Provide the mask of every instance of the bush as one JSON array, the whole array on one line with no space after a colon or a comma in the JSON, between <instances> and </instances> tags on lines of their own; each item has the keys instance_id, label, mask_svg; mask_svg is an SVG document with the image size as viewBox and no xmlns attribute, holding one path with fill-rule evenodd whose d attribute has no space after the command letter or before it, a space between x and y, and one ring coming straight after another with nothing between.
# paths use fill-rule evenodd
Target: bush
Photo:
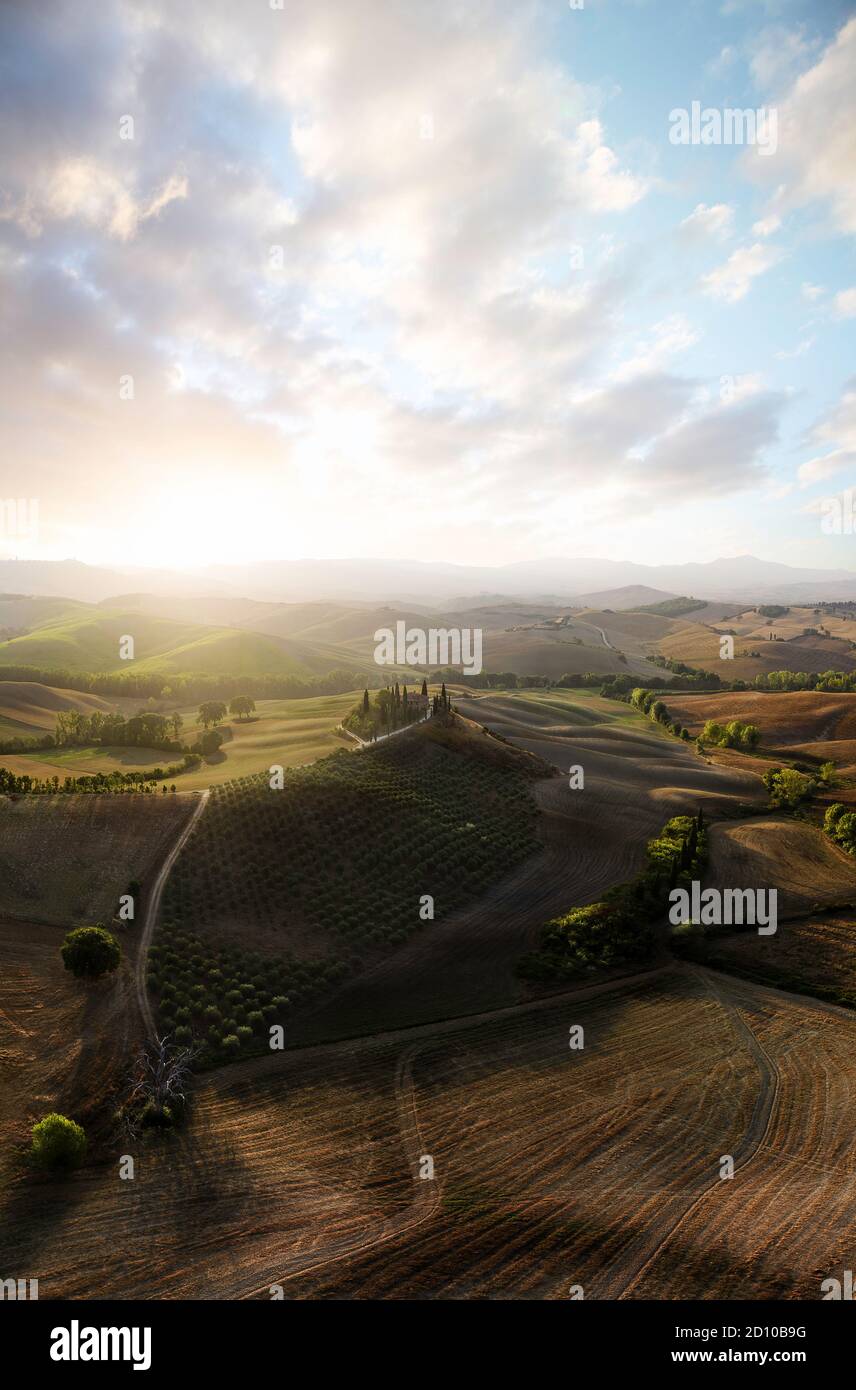
<instances>
[{"instance_id":1,"label":"bush","mask_svg":"<svg viewBox=\"0 0 856 1390\"><path fill-rule=\"evenodd\" d=\"M78 978L96 979L118 968L121 956L119 943L111 933L101 926L76 928L67 935L61 949L64 966Z\"/></svg>"},{"instance_id":2,"label":"bush","mask_svg":"<svg viewBox=\"0 0 856 1390\"><path fill-rule=\"evenodd\" d=\"M32 1155L39 1165L47 1169L63 1169L70 1170L79 1167L85 1155L87 1143L84 1130L77 1124L59 1113L50 1113L32 1127Z\"/></svg>"},{"instance_id":3,"label":"bush","mask_svg":"<svg viewBox=\"0 0 856 1390\"><path fill-rule=\"evenodd\" d=\"M228 1034L222 1038L222 1047L225 1052L234 1054L240 1050L240 1040L236 1034Z\"/></svg>"}]
</instances>

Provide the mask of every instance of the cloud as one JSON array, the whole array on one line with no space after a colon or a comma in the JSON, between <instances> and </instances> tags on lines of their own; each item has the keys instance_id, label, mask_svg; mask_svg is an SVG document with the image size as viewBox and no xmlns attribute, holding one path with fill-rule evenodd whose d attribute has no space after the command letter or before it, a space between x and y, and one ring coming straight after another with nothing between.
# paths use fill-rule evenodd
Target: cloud
<instances>
[{"instance_id":1,"label":"cloud","mask_svg":"<svg viewBox=\"0 0 856 1390\"><path fill-rule=\"evenodd\" d=\"M702 277L702 285L705 293L733 304L744 298L750 289L754 279L768 271L782 259L782 252L771 246L758 242L739 248L733 252L726 262Z\"/></svg>"},{"instance_id":2,"label":"cloud","mask_svg":"<svg viewBox=\"0 0 856 1390\"><path fill-rule=\"evenodd\" d=\"M829 208L833 226L839 231L856 233L856 150L852 135L856 121L856 83L852 80L856 64L856 18L850 18L814 64L801 73L777 101L779 137L776 154L766 157L748 156L749 166L756 176L774 178L779 187L776 201L783 207L820 203Z\"/></svg>"},{"instance_id":3,"label":"cloud","mask_svg":"<svg viewBox=\"0 0 856 1390\"><path fill-rule=\"evenodd\" d=\"M836 318L848 318L856 316L856 287L852 287L835 294L833 301L833 310Z\"/></svg>"},{"instance_id":4,"label":"cloud","mask_svg":"<svg viewBox=\"0 0 856 1390\"><path fill-rule=\"evenodd\" d=\"M683 236L691 240L717 239L722 240L731 235L733 227L734 209L730 204L718 203L710 206L700 202L692 212L680 224L679 230Z\"/></svg>"},{"instance_id":5,"label":"cloud","mask_svg":"<svg viewBox=\"0 0 856 1390\"><path fill-rule=\"evenodd\" d=\"M524 548L549 512L628 489L638 510L744 489L761 476L783 402L756 386L728 407L710 400L683 360L700 336L681 297L651 305L645 258L626 245L637 208L657 187L612 140L607 107L547 51L539 10L498 0L374 1L369 24L363 7L292 0L280 11L223 0L147 1L146 6L61 0L51 7L5 6L0 19L11 60L0 109L11 135L0 156L0 320L7 345L2 376L11 469L43 498L44 529L55 545L103 538L134 561L150 559L172 499L217 494L225 513L222 547L234 514L236 547L346 553L356 527L366 550L471 524L474 545L496 520ZM705 291L734 303L781 254L759 240L705 277ZM731 234L735 209L725 202L698 204L681 225L680 238L714 245ZM119 374L134 377L134 402L118 399ZM134 117L134 140L119 139L119 120Z\"/></svg>"},{"instance_id":6,"label":"cloud","mask_svg":"<svg viewBox=\"0 0 856 1390\"><path fill-rule=\"evenodd\" d=\"M781 224L781 219L777 214L773 214L754 223L752 229L754 235L761 237L766 237L772 234L780 228Z\"/></svg>"},{"instance_id":7,"label":"cloud","mask_svg":"<svg viewBox=\"0 0 856 1390\"><path fill-rule=\"evenodd\" d=\"M801 487L806 487L816 482L835 475L847 469L853 470L856 465L856 378L846 385L835 408L815 422L807 437L809 444L820 445L829 449L828 453L815 456L799 467L798 476Z\"/></svg>"}]
</instances>

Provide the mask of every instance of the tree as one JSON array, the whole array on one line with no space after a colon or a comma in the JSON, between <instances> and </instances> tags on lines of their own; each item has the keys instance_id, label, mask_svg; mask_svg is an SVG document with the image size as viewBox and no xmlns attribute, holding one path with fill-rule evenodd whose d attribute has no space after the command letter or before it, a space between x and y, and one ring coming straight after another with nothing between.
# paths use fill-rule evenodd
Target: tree
<instances>
[{"instance_id":1,"label":"tree","mask_svg":"<svg viewBox=\"0 0 856 1390\"><path fill-rule=\"evenodd\" d=\"M185 1107L192 1070L192 1063L199 1049L172 1045L167 1037L157 1038L152 1042L147 1042L138 1053L133 1069L125 1105L125 1119L129 1131L134 1135L141 1124L173 1124Z\"/></svg>"},{"instance_id":2,"label":"tree","mask_svg":"<svg viewBox=\"0 0 856 1390\"><path fill-rule=\"evenodd\" d=\"M203 702L199 708L198 717L206 731L210 725L220 723L226 716L227 708L224 702L211 700Z\"/></svg>"},{"instance_id":3,"label":"tree","mask_svg":"<svg viewBox=\"0 0 856 1390\"><path fill-rule=\"evenodd\" d=\"M81 1164L85 1155L87 1142L84 1130L77 1124L63 1115L54 1112L49 1114L32 1127L32 1156L39 1165L48 1169L73 1169Z\"/></svg>"},{"instance_id":4,"label":"tree","mask_svg":"<svg viewBox=\"0 0 856 1390\"><path fill-rule=\"evenodd\" d=\"M207 729L199 738L194 746L193 751L201 754L204 756L210 756L216 753L221 747L223 740L222 736L218 730L214 729Z\"/></svg>"},{"instance_id":5,"label":"tree","mask_svg":"<svg viewBox=\"0 0 856 1390\"><path fill-rule=\"evenodd\" d=\"M256 709L255 702L249 695L240 695L233 698L230 703L229 708L230 713L239 717L248 717Z\"/></svg>"},{"instance_id":6,"label":"tree","mask_svg":"<svg viewBox=\"0 0 856 1390\"><path fill-rule=\"evenodd\" d=\"M428 694L428 690L427 679L423 678L421 690L421 695L427 699Z\"/></svg>"},{"instance_id":7,"label":"tree","mask_svg":"<svg viewBox=\"0 0 856 1390\"><path fill-rule=\"evenodd\" d=\"M61 953L64 965L76 978L96 979L118 968L121 956L120 946L116 938L101 925L76 928L68 933L61 948Z\"/></svg>"},{"instance_id":8,"label":"tree","mask_svg":"<svg viewBox=\"0 0 856 1390\"><path fill-rule=\"evenodd\" d=\"M370 705L368 688L365 688L362 705L363 715L368 716L370 712Z\"/></svg>"},{"instance_id":9,"label":"tree","mask_svg":"<svg viewBox=\"0 0 856 1390\"><path fill-rule=\"evenodd\" d=\"M181 730L183 726L183 719L181 714L176 710L169 719L169 723L172 729L175 740L178 739Z\"/></svg>"}]
</instances>

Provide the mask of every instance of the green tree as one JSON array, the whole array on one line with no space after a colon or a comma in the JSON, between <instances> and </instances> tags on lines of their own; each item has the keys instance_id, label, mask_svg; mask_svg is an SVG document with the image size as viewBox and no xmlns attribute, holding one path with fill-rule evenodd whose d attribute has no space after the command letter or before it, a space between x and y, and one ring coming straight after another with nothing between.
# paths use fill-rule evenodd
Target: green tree
<instances>
[{"instance_id":1,"label":"green tree","mask_svg":"<svg viewBox=\"0 0 856 1390\"><path fill-rule=\"evenodd\" d=\"M121 956L120 946L116 938L101 925L76 928L68 933L60 950L64 965L76 978L96 979L118 968Z\"/></svg>"},{"instance_id":2,"label":"green tree","mask_svg":"<svg viewBox=\"0 0 856 1390\"><path fill-rule=\"evenodd\" d=\"M87 1142L84 1130L75 1122L56 1112L49 1114L32 1127L32 1156L39 1165L48 1169L73 1169L81 1164L85 1155Z\"/></svg>"},{"instance_id":3,"label":"green tree","mask_svg":"<svg viewBox=\"0 0 856 1390\"><path fill-rule=\"evenodd\" d=\"M215 725L223 720L227 713L227 707L222 701L210 700L202 703L199 708L198 717L206 731L211 724Z\"/></svg>"},{"instance_id":4,"label":"green tree","mask_svg":"<svg viewBox=\"0 0 856 1390\"><path fill-rule=\"evenodd\" d=\"M249 695L240 695L233 698L229 705L229 712L234 715L247 718L256 708L255 701Z\"/></svg>"}]
</instances>

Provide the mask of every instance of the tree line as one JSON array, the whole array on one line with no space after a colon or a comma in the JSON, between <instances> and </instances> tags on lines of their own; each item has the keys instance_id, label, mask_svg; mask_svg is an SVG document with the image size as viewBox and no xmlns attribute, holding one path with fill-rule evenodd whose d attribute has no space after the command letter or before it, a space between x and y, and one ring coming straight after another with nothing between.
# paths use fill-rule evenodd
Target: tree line
<instances>
[{"instance_id":1,"label":"tree line","mask_svg":"<svg viewBox=\"0 0 856 1390\"><path fill-rule=\"evenodd\" d=\"M107 673L70 671L64 668L46 668L30 665L7 665L0 668L0 681L30 682L97 695L165 700L187 703L209 699L230 699L237 686L255 699L308 698L313 696L342 694L361 684L375 689L380 680L379 673L336 668L323 675L304 678L286 675L186 674L118 672Z\"/></svg>"}]
</instances>

